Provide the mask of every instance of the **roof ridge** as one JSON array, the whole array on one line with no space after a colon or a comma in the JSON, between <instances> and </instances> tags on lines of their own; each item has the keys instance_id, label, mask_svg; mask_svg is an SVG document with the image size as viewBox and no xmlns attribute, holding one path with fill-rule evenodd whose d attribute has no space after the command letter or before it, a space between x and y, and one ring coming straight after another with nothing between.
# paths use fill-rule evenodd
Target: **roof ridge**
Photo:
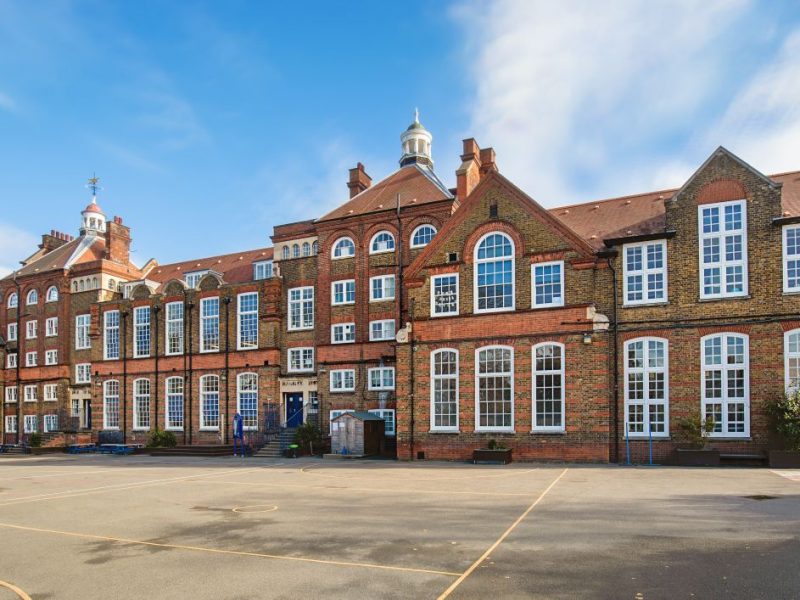
<instances>
[{"instance_id":1,"label":"roof ridge","mask_svg":"<svg viewBox=\"0 0 800 600\"><path fill-rule=\"evenodd\" d=\"M593 200L558 206L546 209L550 211L554 211L581 206L610 202L658 194L663 194L675 192L678 188L665 188L667 189L656 190L648 192L637 193L614 197Z\"/></svg>"},{"instance_id":2,"label":"roof ridge","mask_svg":"<svg viewBox=\"0 0 800 600\"><path fill-rule=\"evenodd\" d=\"M197 262L223 258L226 257L245 254L267 250L273 250L274 246L268 246L264 247L261 247L222 254L196 258L190 258L183 260L176 261L168 263L160 264L154 268L159 269L168 268L172 266L178 265L190 262Z\"/></svg>"}]
</instances>

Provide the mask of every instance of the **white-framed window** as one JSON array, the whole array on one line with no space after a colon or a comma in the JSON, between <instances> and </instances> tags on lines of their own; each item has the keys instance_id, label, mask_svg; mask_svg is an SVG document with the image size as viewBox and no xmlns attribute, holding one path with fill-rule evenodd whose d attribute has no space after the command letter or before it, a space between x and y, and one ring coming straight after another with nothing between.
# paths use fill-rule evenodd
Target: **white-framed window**
<instances>
[{"instance_id":1,"label":"white-framed window","mask_svg":"<svg viewBox=\"0 0 800 600\"><path fill-rule=\"evenodd\" d=\"M53 383L49 384L45 384L43 387L44 397L44 401L51 402L58 400L58 385Z\"/></svg>"},{"instance_id":2,"label":"white-framed window","mask_svg":"<svg viewBox=\"0 0 800 600\"><path fill-rule=\"evenodd\" d=\"M16 403L18 400L18 388L15 386L12 387L8 385L5 389L5 403Z\"/></svg>"},{"instance_id":3,"label":"white-framed window","mask_svg":"<svg viewBox=\"0 0 800 600\"><path fill-rule=\"evenodd\" d=\"M178 355L184 353L184 305L182 301L168 302L165 307L166 311L166 346L165 350L167 355Z\"/></svg>"},{"instance_id":4,"label":"white-framed window","mask_svg":"<svg viewBox=\"0 0 800 600\"><path fill-rule=\"evenodd\" d=\"M75 316L76 327L75 330L75 350L81 350L91 348L90 332L91 316L90 314L84 314Z\"/></svg>"},{"instance_id":5,"label":"white-framed window","mask_svg":"<svg viewBox=\"0 0 800 600\"><path fill-rule=\"evenodd\" d=\"M81 401L76 398L71 399L70 417L80 417L81 411Z\"/></svg>"},{"instance_id":6,"label":"white-framed window","mask_svg":"<svg viewBox=\"0 0 800 600\"><path fill-rule=\"evenodd\" d=\"M38 331L38 321L34 320L30 320L26 322L26 339L30 340L31 339L36 339Z\"/></svg>"},{"instance_id":7,"label":"white-framed window","mask_svg":"<svg viewBox=\"0 0 800 600\"><path fill-rule=\"evenodd\" d=\"M505 346L493 346L476 349L476 431L514 431L514 353L513 348Z\"/></svg>"},{"instance_id":8,"label":"white-framed window","mask_svg":"<svg viewBox=\"0 0 800 600\"><path fill-rule=\"evenodd\" d=\"M17 427L18 421L16 415L7 415L5 418L5 433L17 433Z\"/></svg>"},{"instance_id":9,"label":"white-framed window","mask_svg":"<svg viewBox=\"0 0 800 600\"><path fill-rule=\"evenodd\" d=\"M515 267L514 244L510 237L500 232L494 232L483 236L476 245L474 257L475 268L474 283L474 312L479 313L513 310L515 306Z\"/></svg>"},{"instance_id":10,"label":"white-framed window","mask_svg":"<svg viewBox=\"0 0 800 600\"><path fill-rule=\"evenodd\" d=\"M355 254L355 245L352 239L348 237L342 237L335 242L332 249L332 259L341 259L353 257Z\"/></svg>"},{"instance_id":11,"label":"white-framed window","mask_svg":"<svg viewBox=\"0 0 800 600\"><path fill-rule=\"evenodd\" d=\"M340 409L336 410L329 410L329 433L332 434L332 421L337 417L343 414L355 412L355 409Z\"/></svg>"},{"instance_id":12,"label":"white-framed window","mask_svg":"<svg viewBox=\"0 0 800 600\"><path fill-rule=\"evenodd\" d=\"M370 341L394 340L395 336L395 322L392 318L388 320L378 320L370 322L370 326L369 337Z\"/></svg>"},{"instance_id":13,"label":"white-framed window","mask_svg":"<svg viewBox=\"0 0 800 600\"><path fill-rule=\"evenodd\" d=\"M151 335L151 312L149 306L142 306L133 308L134 334L134 345L133 352L134 358L146 357L150 355Z\"/></svg>"},{"instance_id":14,"label":"white-framed window","mask_svg":"<svg viewBox=\"0 0 800 600\"><path fill-rule=\"evenodd\" d=\"M304 242L302 245L302 256L305 257L311 256L311 246L308 242Z\"/></svg>"},{"instance_id":15,"label":"white-framed window","mask_svg":"<svg viewBox=\"0 0 800 600\"><path fill-rule=\"evenodd\" d=\"M625 420L629 437L665 437L669 435L669 371L668 340L660 338L644 337L630 340L624 343L625 401Z\"/></svg>"},{"instance_id":16,"label":"white-framed window","mask_svg":"<svg viewBox=\"0 0 800 600\"><path fill-rule=\"evenodd\" d=\"M18 357L18 354L14 352L9 352L6 357L6 368L9 369L16 368L18 363L17 361Z\"/></svg>"},{"instance_id":17,"label":"white-framed window","mask_svg":"<svg viewBox=\"0 0 800 600\"><path fill-rule=\"evenodd\" d=\"M532 275L532 308L564 306L564 265L563 261L552 261L533 264L531 267Z\"/></svg>"},{"instance_id":18,"label":"white-framed window","mask_svg":"<svg viewBox=\"0 0 800 600\"><path fill-rule=\"evenodd\" d=\"M51 317L46 319L46 337L53 337L58 335L58 317Z\"/></svg>"},{"instance_id":19,"label":"white-framed window","mask_svg":"<svg viewBox=\"0 0 800 600\"><path fill-rule=\"evenodd\" d=\"M385 424L385 436L395 436L395 409L370 409L368 412L376 415L384 420Z\"/></svg>"},{"instance_id":20,"label":"white-framed window","mask_svg":"<svg viewBox=\"0 0 800 600\"><path fill-rule=\"evenodd\" d=\"M104 312L104 360L117 360L120 356L120 314L118 310Z\"/></svg>"},{"instance_id":21,"label":"white-framed window","mask_svg":"<svg viewBox=\"0 0 800 600\"><path fill-rule=\"evenodd\" d=\"M459 385L458 350L445 348L431 352L431 421L430 425L431 431L459 431Z\"/></svg>"},{"instance_id":22,"label":"white-framed window","mask_svg":"<svg viewBox=\"0 0 800 600\"><path fill-rule=\"evenodd\" d=\"M220 350L220 301L219 297L201 298L200 305L201 316L200 331L200 352L215 352Z\"/></svg>"},{"instance_id":23,"label":"white-framed window","mask_svg":"<svg viewBox=\"0 0 800 600\"><path fill-rule=\"evenodd\" d=\"M292 258L299 258L300 256L300 246L296 243L292 245Z\"/></svg>"},{"instance_id":24,"label":"white-framed window","mask_svg":"<svg viewBox=\"0 0 800 600\"><path fill-rule=\"evenodd\" d=\"M44 417L44 432L46 433L55 432L59 430L58 418L58 414L45 414Z\"/></svg>"},{"instance_id":25,"label":"white-framed window","mask_svg":"<svg viewBox=\"0 0 800 600\"><path fill-rule=\"evenodd\" d=\"M75 365L75 384L86 384L91 383L91 363L80 363Z\"/></svg>"},{"instance_id":26,"label":"white-framed window","mask_svg":"<svg viewBox=\"0 0 800 600\"><path fill-rule=\"evenodd\" d=\"M186 273L184 276L184 280L189 288L196 288L202 277L206 275L210 271L206 270L196 271L197 272Z\"/></svg>"},{"instance_id":27,"label":"white-framed window","mask_svg":"<svg viewBox=\"0 0 800 600\"><path fill-rule=\"evenodd\" d=\"M54 349L50 350L45 350L45 365L49 366L58 364L58 350Z\"/></svg>"},{"instance_id":28,"label":"white-framed window","mask_svg":"<svg viewBox=\"0 0 800 600\"><path fill-rule=\"evenodd\" d=\"M459 315L459 273L432 276L431 284L431 317L455 315Z\"/></svg>"},{"instance_id":29,"label":"white-framed window","mask_svg":"<svg viewBox=\"0 0 800 600\"><path fill-rule=\"evenodd\" d=\"M219 430L220 424L220 378L215 375L205 375L200 378L200 428L206 430Z\"/></svg>"},{"instance_id":30,"label":"white-framed window","mask_svg":"<svg viewBox=\"0 0 800 600\"><path fill-rule=\"evenodd\" d=\"M436 228L432 225L428 224L423 224L414 229L411 238L411 248L420 248L428 245L436 234L437 232Z\"/></svg>"},{"instance_id":31,"label":"white-framed window","mask_svg":"<svg viewBox=\"0 0 800 600\"><path fill-rule=\"evenodd\" d=\"M372 237L370 244L370 254L377 254L387 252L391 252L395 250L395 238L389 231L380 231Z\"/></svg>"},{"instance_id":32,"label":"white-framed window","mask_svg":"<svg viewBox=\"0 0 800 600\"><path fill-rule=\"evenodd\" d=\"M24 391L24 402L36 402L38 399L38 386L34 384L35 385L25 385L23 389Z\"/></svg>"},{"instance_id":33,"label":"white-framed window","mask_svg":"<svg viewBox=\"0 0 800 600\"><path fill-rule=\"evenodd\" d=\"M655 240L639 243L627 244L623 246L623 297L625 305L634 305L667 302L667 249L665 240Z\"/></svg>"},{"instance_id":34,"label":"white-framed window","mask_svg":"<svg viewBox=\"0 0 800 600\"><path fill-rule=\"evenodd\" d=\"M564 375L565 365L564 345L556 342L545 342L534 345L532 350L533 360L533 425L532 430L536 432L549 431L562 432L566 430L565 421L565 379Z\"/></svg>"},{"instance_id":35,"label":"white-framed window","mask_svg":"<svg viewBox=\"0 0 800 600\"><path fill-rule=\"evenodd\" d=\"M258 347L258 307L259 301L257 292L240 293L237 298L238 302L238 321L237 350L254 349Z\"/></svg>"},{"instance_id":36,"label":"white-framed window","mask_svg":"<svg viewBox=\"0 0 800 600\"><path fill-rule=\"evenodd\" d=\"M314 347L300 347L298 348L290 348L288 351L288 372L305 372L314 370Z\"/></svg>"},{"instance_id":37,"label":"white-framed window","mask_svg":"<svg viewBox=\"0 0 800 600\"><path fill-rule=\"evenodd\" d=\"M46 293L46 302L53 302L58 301L59 297L59 293L56 286L50 286Z\"/></svg>"},{"instance_id":38,"label":"white-framed window","mask_svg":"<svg viewBox=\"0 0 800 600\"><path fill-rule=\"evenodd\" d=\"M395 390L395 367L377 367L368 369L368 390Z\"/></svg>"},{"instance_id":39,"label":"white-framed window","mask_svg":"<svg viewBox=\"0 0 800 600\"><path fill-rule=\"evenodd\" d=\"M133 381L133 428L136 430L150 430L150 405L151 383L149 379L144 378Z\"/></svg>"},{"instance_id":40,"label":"white-framed window","mask_svg":"<svg viewBox=\"0 0 800 600\"><path fill-rule=\"evenodd\" d=\"M331 344L355 343L355 323L338 323L331 326Z\"/></svg>"},{"instance_id":41,"label":"white-framed window","mask_svg":"<svg viewBox=\"0 0 800 600\"><path fill-rule=\"evenodd\" d=\"M17 323L8 323L7 328L7 341L16 341L18 337L18 330Z\"/></svg>"},{"instance_id":42,"label":"white-framed window","mask_svg":"<svg viewBox=\"0 0 800 600\"><path fill-rule=\"evenodd\" d=\"M746 203L743 199L738 201L703 205L698 207L700 278L700 295L701 299L744 296L748 294L747 220Z\"/></svg>"},{"instance_id":43,"label":"white-framed window","mask_svg":"<svg viewBox=\"0 0 800 600\"><path fill-rule=\"evenodd\" d=\"M34 433L38 431L38 415L24 415L24 433Z\"/></svg>"},{"instance_id":44,"label":"white-framed window","mask_svg":"<svg viewBox=\"0 0 800 600\"><path fill-rule=\"evenodd\" d=\"M332 284L332 304L335 305L355 304L355 279L345 280L334 281Z\"/></svg>"},{"instance_id":45,"label":"white-framed window","mask_svg":"<svg viewBox=\"0 0 800 600\"><path fill-rule=\"evenodd\" d=\"M272 278L274 272L273 265L273 261L270 260L266 261L261 261L253 263L253 280L262 280Z\"/></svg>"},{"instance_id":46,"label":"white-framed window","mask_svg":"<svg viewBox=\"0 0 800 600\"><path fill-rule=\"evenodd\" d=\"M314 326L314 288L311 286L294 288L289 290L289 317L288 330L297 330L312 329Z\"/></svg>"},{"instance_id":47,"label":"white-framed window","mask_svg":"<svg viewBox=\"0 0 800 600\"><path fill-rule=\"evenodd\" d=\"M370 277L370 301L378 301L395 300L395 275L383 275L383 276Z\"/></svg>"},{"instance_id":48,"label":"white-framed window","mask_svg":"<svg viewBox=\"0 0 800 600\"><path fill-rule=\"evenodd\" d=\"M330 371L330 392L351 392L355 390L355 369L338 369Z\"/></svg>"},{"instance_id":49,"label":"white-framed window","mask_svg":"<svg viewBox=\"0 0 800 600\"><path fill-rule=\"evenodd\" d=\"M258 430L258 375L254 373L243 373L238 375L237 380L237 409L243 420L243 428L246 430Z\"/></svg>"},{"instance_id":50,"label":"white-framed window","mask_svg":"<svg viewBox=\"0 0 800 600\"><path fill-rule=\"evenodd\" d=\"M792 224L783 227L783 289L784 293L800 292L800 224Z\"/></svg>"},{"instance_id":51,"label":"white-framed window","mask_svg":"<svg viewBox=\"0 0 800 600\"><path fill-rule=\"evenodd\" d=\"M38 364L38 353L35 351L31 351L26 353L25 358L25 367L36 367Z\"/></svg>"},{"instance_id":52,"label":"white-framed window","mask_svg":"<svg viewBox=\"0 0 800 600\"><path fill-rule=\"evenodd\" d=\"M708 435L712 437L749 437L749 337L743 334L729 333L707 335L701 339L702 367L702 410L703 418L712 417L715 423L714 431Z\"/></svg>"},{"instance_id":53,"label":"white-framed window","mask_svg":"<svg viewBox=\"0 0 800 600\"><path fill-rule=\"evenodd\" d=\"M289 246L283 246L282 251L282 259L286 260L290 258L290 250Z\"/></svg>"},{"instance_id":54,"label":"white-framed window","mask_svg":"<svg viewBox=\"0 0 800 600\"><path fill-rule=\"evenodd\" d=\"M19 307L18 306L18 297L17 293L13 292L13 293L9 294L7 301L7 308L11 309Z\"/></svg>"},{"instance_id":55,"label":"white-framed window","mask_svg":"<svg viewBox=\"0 0 800 600\"><path fill-rule=\"evenodd\" d=\"M165 428L168 430L182 430L184 425L184 381L182 377L171 377L166 380L166 419Z\"/></svg>"},{"instance_id":56,"label":"white-framed window","mask_svg":"<svg viewBox=\"0 0 800 600\"><path fill-rule=\"evenodd\" d=\"M28 292L26 299L26 305L34 305L38 304L38 294L37 290L33 289Z\"/></svg>"},{"instance_id":57,"label":"white-framed window","mask_svg":"<svg viewBox=\"0 0 800 600\"><path fill-rule=\"evenodd\" d=\"M785 366L784 370L785 376L785 388L788 393L793 393L800 390L800 329L794 329L784 333L784 360Z\"/></svg>"},{"instance_id":58,"label":"white-framed window","mask_svg":"<svg viewBox=\"0 0 800 600\"><path fill-rule=\"evenodd\" d=\"M103 429L119 429L120 421L119 409L120 407L120 390L119 381L115 380L106 380L103 385Z\"/></svg>"}]
</instances>

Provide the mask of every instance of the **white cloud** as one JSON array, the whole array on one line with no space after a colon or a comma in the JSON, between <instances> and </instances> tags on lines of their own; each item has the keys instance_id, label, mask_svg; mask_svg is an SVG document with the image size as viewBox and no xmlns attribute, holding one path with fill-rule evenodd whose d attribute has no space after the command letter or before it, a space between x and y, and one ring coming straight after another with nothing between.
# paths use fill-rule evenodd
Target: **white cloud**
<instances>
[{"instance_id":1,"label":"white cloud","mask_svg":"<svg viewBox=\"0 0 800 600\"><path fill-rule=\"evenodd\" d=\"M37 249L39 241L38 237L28 232L7 224L0 223L0 277L4 277L19 267L19 261L31 255Z\"/></svg>"}]
</instances>

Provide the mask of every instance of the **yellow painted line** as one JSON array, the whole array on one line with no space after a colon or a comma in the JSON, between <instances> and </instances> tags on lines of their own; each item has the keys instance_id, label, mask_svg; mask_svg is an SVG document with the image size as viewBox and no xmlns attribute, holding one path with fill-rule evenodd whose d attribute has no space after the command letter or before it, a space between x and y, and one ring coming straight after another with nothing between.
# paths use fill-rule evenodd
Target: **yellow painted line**
<instances>
[{"instance_id":1,"label":"yellow painted line","mask_svg":"<svg viewBox=\"0 0 800 600\"><path fill-rule=\"evenodd\" d=\"M0 587L4 587L10 590L15 593L23 600L31 600L30 596L21 589L13 584L0 580Z\"/></svg>"},{"instance_id":2,"label":"yellow painted line","mask_svg":"<svg viewBox=\"0 0 800 600\"><path fill-rule=\"evenodd\" d=\"M532 511L567 472L568 468L565 468L558 477L554 479L551 483L539 496L501 536L465 571L460 575L458 579L451 584L436 600L445 600L463 581L467 579L472 572L489 556L527 516Z\"/></svg>"},{"instance_id":3,"label":"yellow painted line","mask_svg":"<svg viewBox=\"0 0 800 600\"><path fill-rule=\"evenodd\" d=\"M470 481L476 479L511 477L530 473L539 470L535 468L524 470L511 469L506 472L496 474L484 475L470 475L463 477L440 477L436 476L426 477L396 477L394 481ZM305 474L336 479L347 479L352 477L352 473L348 475L327 475L319 473L319 471L333 471L348 468L346 467L302 467L299 471ZM377 479L392 477L393 473L389 473L385 476L378 476ZM364 470L358 471L359 476L372 469L364 468Z\"/></svg>"},{"instance_id":4,"label":"yellow painted line","mask_svg":"<svg viewBox=\"0 0 800 600\"><path fill-rule=\"evenodd\" d=\"M457 577L460 573L409 567L402 567L369 563L324 560L311 558L243 551L219 549L186 545L161 543L98 535L30 527L4 523L0 523L0 527L18 530L52 534L87 539L116 542L154 547L225 555L240 556L311 563L336 566L416 573L421 573Z\"/></svg>"}]
</instances>

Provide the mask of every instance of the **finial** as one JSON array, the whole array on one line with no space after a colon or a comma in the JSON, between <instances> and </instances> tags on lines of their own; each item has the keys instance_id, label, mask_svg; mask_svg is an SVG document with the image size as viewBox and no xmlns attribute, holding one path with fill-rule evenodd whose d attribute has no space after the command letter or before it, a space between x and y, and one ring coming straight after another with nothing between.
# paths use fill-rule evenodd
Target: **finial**
<instances>
[{"instance_id":1,"label":"finial","mask_svg":"<svg viewBox=\"0 0 800 600\"><path fill-rule=\"evenodd\" d=\"M96 203L96 198L98 190L103 189L98 184L100 180L96 175L96 173L93 173L93 177L89 178L86 187L92 191L92 203Z\"/></svg>"},{"instance_id":2,"label":"finial","mask_svg":"<svg viewBox=\"0 0 800 600\"><path fill-rule=\"evenodd\" d=\"M415 114L414 121L415 123L419 123L419 112L418 108L415 107Z\"/></svg>"}]
</instances>

